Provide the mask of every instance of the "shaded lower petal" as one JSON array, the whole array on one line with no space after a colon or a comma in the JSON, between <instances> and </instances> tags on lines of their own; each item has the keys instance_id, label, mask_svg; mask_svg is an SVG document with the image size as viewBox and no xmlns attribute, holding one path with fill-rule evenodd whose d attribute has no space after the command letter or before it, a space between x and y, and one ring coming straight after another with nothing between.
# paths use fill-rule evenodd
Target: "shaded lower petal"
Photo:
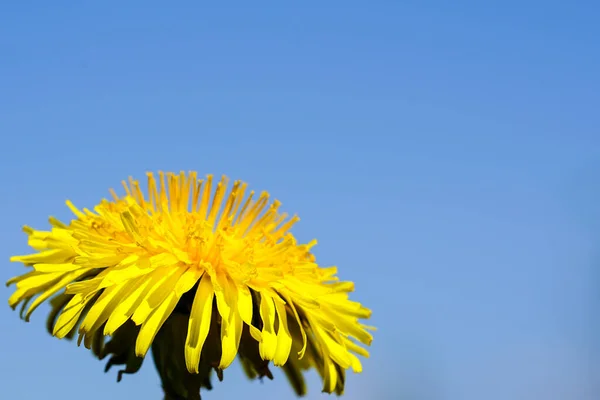
<instances>
[{"instance_id":1,"label":"shaded lower petal","mask_svg":"<svg viewBox=\"0 0 600 400\"><path fill-rule=\"evenodd\" d=\"M292 345L292 340L287 321L287 317L286 306L279 302L275 302L276 309L279 323L277 335L277 342L275 354L273 360L275 366L281 366L285 364L289 357Z\"/></svg>"},{"instance_id":2,"label":"shaded lower petal","mask_svg":"<svg viewBox=\"0 0 600 400\"><path fill-rule=\"evenodd\" d=\"M203 346L209 331L211 321L214 293L210 277L205 273L201 278L195 296L191 311L186 340L185 352L186 366L189 372L198 373L200 358Z\"/></svg>"},{"instance_id":3,"label":"shaded lower petal","mask_svg":"<svg viewBox=\"0 0 600 400\"><path fill-rule=\"evenodd\" d=\"M88 302L92 300L94 296L87 297L87 299L81 294L76 294L67 304L59 316L54 326L53 335L59 338L63 338L72 331L79 320L81 314Z\"/></svg>"},{"instance_id":4,"label":"shaded lower petal","mask_svg":"<svg viewBox=\"0 0 600 400\"><path fill-rule=\"evenodd\" d=\"M262 337L259 347L261 357L265 360L273 360L276 352L277 344L277 338L274 327L275 319L275 305L272 297L263 293L261 294L260 309L260 315L263 322Z\"/></svg>"},{"instance_id":5,"label":"shaded lower petal","mask_svg":"<svg viewBox=\"0 0 600 400\"><path fill-rule=\"evenodd\" d=\"M155 308L149 317L142 325L136 341L135 354L139 357L144 357L149 349L158 331L172 312L179 301L179 297L173 290L167 297L157 308Z\"/></svg>"},{"instance_id":6,"label":"shaded lower petal","mask_svg":"<svg viewBox=\"0 0 600 400\"><path fill-rule=\"evenodd\" d=\"M237 311L232 313L230 323L221 325L221 332L222 354L219 368L224 369L228 367L232 363L236 356L238 351L243 326L243 322Z\"/></svg>"}]
</instances>

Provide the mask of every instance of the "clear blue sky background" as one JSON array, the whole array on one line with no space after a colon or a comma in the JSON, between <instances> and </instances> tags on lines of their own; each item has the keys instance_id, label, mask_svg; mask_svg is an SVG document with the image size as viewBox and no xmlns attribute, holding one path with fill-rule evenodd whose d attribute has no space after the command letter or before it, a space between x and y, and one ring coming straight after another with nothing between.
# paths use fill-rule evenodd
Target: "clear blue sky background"
<instances>
[{"instance_id":1,"label":"clear blue sky background","mask_svg":"<svg viewBox=\"0 0 600 400\"><path fill-rule=\"evenodd\" d=\"M284 203L284 209L303 218L294 231L303 240L318 238L317 257L324 265L338 264L343 278L357 282L356 298L374 309L373 323L379 327L363 375L349 375L346 399L475 400L590 400L600 393L597 337L600 213L600 47L600 6L591 1L382 1L222 2L220 7L193 2L121 1L56 1L4 2L0 7L0 168L2 180L0 240L1 280L22 272L22 267L8 263L9 256L27 251L22 224L45 228L47 216L71 217L63 202L68 198L83 207L93 205L129 175L142 178L146 170L194 170L242 179L258 190L267 190ZM0 308L0 381L5 399L159 399L159 382L150 361L139 374L116 384L116 371L103 375L103 364L72 343L51 338L44 330L46 307L37 311L28 325L6 306ZM281 374L263 384L246 381L236 365L205 399L229 399L236 395L268 399L286 398L292 394ZM319 381L311 374L309 399L322 398ZM6 300L13 288L0 292Z\"/></svg>"}]
</instances>

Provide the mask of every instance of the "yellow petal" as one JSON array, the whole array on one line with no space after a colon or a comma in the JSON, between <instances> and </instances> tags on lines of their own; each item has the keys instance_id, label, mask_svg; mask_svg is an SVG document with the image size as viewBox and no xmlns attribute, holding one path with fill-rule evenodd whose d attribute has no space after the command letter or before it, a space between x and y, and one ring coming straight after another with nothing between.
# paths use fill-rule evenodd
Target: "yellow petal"
<instances>
[{"instance_id":1,"label":"yellow petal","mask_svg":"<svg viewBox=\"0 0 600 400\"><path fill-rule=\"evenodd\" d=\"M22 280L17 283L17 288L21 289L33 289L41 287L56 280L61 278L65 274L62 272L56 272L54 273L48 273L50 274L41 273L33 274Z\"/></svg>"},{"instance_id":2,"label":"yellow petal","mask_svg":"<svg viewBox=\"0 0 600 400\"><path fill-rule=\"evenodd\" d=\"M104 290L100 296L91 307L81 325L79 332L89 334L90 336L107 320L118 304L120 299L120 294L127 289L127 284L123 285L117 285L106 288Z\"/></svg>"},{"instance_id":3,"label":"yellow petal","mask_svg":"<svg viewBox=\"0 0 600 400\"><path fill-rule=\"evenodd\" d=\"M198 286L192 307L186 340L185 352L186 366L189 372L198 374L200 358L203 346L209 331L212 313L214 293L210 277L205 273L202 277Z\"/></svg>"},{"instance_id":4,"label":"yellow petal","mask_svg":"<svg viewBox=\"0 0 600 400\"><path fill-rule=\"evenodd\" d=\"M89 271L89 269L83 269L63 276L61 279L49 288L45 290L43 294L36 298L29 307L25 315L25 320L29 321L30 316L35 309L43 302L60 290L64 288L66 284L78 278Z\"/></svg>"},{"instance_id":5,"label":"yellow petal","mask_svg":"<svg viewBox=\"0 0 600 400\"><path fill-rule=\"evenodd\" d=\"M180 297L185 293L192 289L193 287L198 281L203 271L195 267L191 267L185 271L185 272L180 278L175 286L175 290L178 296Z\"/></svg>"},{"instance_id":6,"label":"yellow petal","mask_svg":"<svg viewBox=\"0 0 600 400\"><path fill-rule=\"evenodd\" d=\"M337 329L341 331L345 334L350 335L366 345L370 345L374 337L369 332L365 330L365 326L361 324L354 318L350 317L345 314L340 314L331 310L326 307L322 307L323 316L333 323Z\"/></svg>"},{"instance_id":7,"label":"yellow petal","mask_svg":"<svg viewBox=\"0 0 600 400\"><path fill-rule=\"evenodd\" d=\"M360 361L354 354L350 353L347 355L350 357L351 363L351 367L354 373L361 373L362 371L362 364Z\"/></svg>"},{"instance_id":8,"label":"yellow petal","mask_svg":"<svg viewBox=\"0 0 600 400\"><path fill-rule=\"evenodd\" d=\"M299 360L304 357L307 346L307 336L305 330L303 326L296 308L293 302L288 295L284 295L284 298L291 309L293 313L298 327L301 334L303 344L301 349L298 353Z\"/></svg>"},{"instance_id":9,"label":"yellow petal","mask_svg":"<svg viewBox=\"0 0 600 400\"><path fill-rule=\"evenodd\" d=\"M247 325L251 325L252 318L253 312L253 305L252 296L249 289L246 285L239 285L237 289L238 289L238 311L241 318Z\"/></svg>"},{"instance_id":10,"label":"yellow petal","mask_svg":"<svg viewBox=\"0 0 600 400\"><path fill-rule=\"evenodd\" d=\"M82 266L69 263L52 264L38 263L33 266L35 271L42 273L55 273L57 272L64 273L76 270L82 268Z\"/></svg>"},{"instance_id":11,"label":"yellow petal","mask_svg":"<svg viewBox=\"0 0 600 400\"><path fill-rule=\"evenodd\" d=\"M275 316L275 309L274 302L271 296L261 293L260 310L260 315L263 322L262 336L262 340L259 345L259 349L260 355L263 360L273 360L277 346L277 338L274 330Z\"/></svg>"},{"instance_id":12,"label":"yellow petal","mask_svg":"<svg viewBox=\"0 0 600 400\"><path fill-rule=\"evenodd\" d=\"M143 276L134 281L135 282L129 289L129 293L123 293L119 304L114 310L110 316L105 326L104 331L105 335L111 335L131 317L139 305L144 299L151 286L152 276Z\"/></svg>"},{"instance_id":13,"label":"yellow petal","mask_svg":"<svg viewBox=\"0 0 600 400\"><path fill-rule=\"evenodd\" d=\"M10 262L20 262L24 264L49 263L64 263L68 259L73 256L74 253L61 249L52 249L50 250L46 250L35 254L18 256L14 256L10 258Z\"/></svg>"},{"instance_id":14,"label":"yellow petal","mask_svg":"<svg viewBox=\"0 0 600 400\"><path fill-rule=\"evenodd\" d=\"M351 361L347 350L344 345L339 343L332 335L331 333L327 332L321 328L318 324L311 323L312 326L315 333L322 343L323 346L326 347L332 359L343 368L346 369L351 366Z\"/></svg>"},{"instance_id":15,"label":"yellow petal","mask_svg":"<svg viewBox=\"0 0 600 400\"><path fill-rule=\"evenodd\" d=\"M343 338L343 341L345 345L348 350L362 356L368 359L370 355L368 351L355 343L351 340L347 338Z\"/></svg>"},{"instance_id":16,"label":"yellow petal","mask_svg":"<svg viewBox=\"0 0 600 400\"><path fill-rule=\"evenodd\" d=\"M46 290L56 284L64 274L60 273L46 274L41 274L36 272L32 274L27 274L27 278L17 281L17 290L9 297L9 306L14 308L18 303Z\"/></svg>"},{"instance_id":17,"label":"yellow petal","mask_svg":"<svg viewBox=\"0 0 600 400\"><path fill-rule=\"evenodd\" d=\"M187 267L174 267L165 278L165 279L156 284L152 291L148 294L147 301L148 305L153 309L159 306L167 297L170 293L174 291L181 277L187 269Z\"/></svg>"},{"instance_id":18,"label":"yellow petal","mask_svg":"<svg viewBox=\"0 0 600 400\"><path fill-rule=\"evenodd\" d=\"M82 219L86 217L86 215L79 210L70 200L67 200L65 203L71 211L74 214L80 219Z\"/></svg>"},{"instance_id":19,"label":"yellow petal","mask_svg":"<svg viewBox=\"0 0 600 400\"><path fill-rule=\"evenodd\" d=\"M83 294L76 294L66 305L60 314L53 328L53 335L61 339L68 335L78 322L80 316L86 305L94 297L90 297L85 301Z\"/></svg>"},{"instance_id":20,"label":"yellow petal","mask_svg":"<svg viewBox=\"0 0 600 400\"><path fill-rule=\"evenodd\" d=\"M292 346L292 338L288 327L286 310L285 306L279 302L275 302L276 309L279 323L277 335L277 343L275 355L273 361L275 366L282 366L287 362Z\"/></svg>"},{"instance_id":21,"label":"yellow petal","mask_svg":"<svg viewBox=\"0 0 600 400\"><path fill-rule=\"evenodd\" d=\"M366 319L370 318L372 313L371 310L361 305L360 303L351 301L347 299L347 293L335 293L325 296L323 296L320 300L336 311L338 313L350 316L357 318Z\"/></svg>"},{"instance_id":22,"label":"yellow petal","mask_svg":"<svg viewBox=\"0 0 600 400\"><path fill-rule=\"evenodd\" d=\"M222 353L219 368L224 369L228 367L234 360L237 354L241 337L243 324L242 320L237 311L231 313L231 319L228 325L222 323L221 328Z\"/></svg>"},{"instance_id":23,"label":"yellow petal","mask_svg":"<svg viewBox=\"0 0 600 400\"><path fill-rule=\"evenodd\" d=\"M141 357L145 356L153 341L158 331L175 308L179 300L179 298L175 292L171 292L163 302L158 307L154 309L152 313L142 325L137 337L135 351L136 356Z\"/></svg>"},{"instance_id":24,"label":"yellow petal","mask_svg":"<svg viewBox=\"0 0 600 400\"><path fill-rule=\"evenodd\" d=\"M323 377L323 392L329 393L333 393L336 387L338 375L334 364L329 357L325 357L324 359L323 372L324 376Z\"/></svg>"},{"instance_id":25,"label":"yellow petal","mask_svg":"<svg viewBox=\"0 0 600 400\"><path fill-rule=\"evenodd\" d=\"M149 285L148 290L143 299L138 305L131 319L138 325L142 324L149 316L160 300L164 299L168 293L165 292L163 285L169 285L169 289L173 288L182 272L179 268L174 269L170 268L162 268L154 271L151 278L152 280ZM153 302L149 301L153 297Z\"/></svg>"},{"instance_id":26,"label":"yellow petal","mask_svg":"<svg viewBox=\"0 0 600 400\"><path fill-rule=\"evenodd\" d=\"M9 285L15 284L28 278L32 276L36 276L40 274L36 271L30 271L22 275L16 276L10 279L6 282L6 286L11 286Z\"/></svg>"},{"instance_id":27,"label":"yellow petal","mask_svg":"<svg viewBox=\"0 0 600 400\"><path fill-rule=\"evenodd\" d=\"M228 277L220 273L214 275L217 277L212 279L213 286L215 293L217 308L222 318L223 324L227 325L229 322L232 315L232 310L236 308L237 299L235 298L237 295L237 290L234 284L230 281Z\"/></svg>"}]
</instances>

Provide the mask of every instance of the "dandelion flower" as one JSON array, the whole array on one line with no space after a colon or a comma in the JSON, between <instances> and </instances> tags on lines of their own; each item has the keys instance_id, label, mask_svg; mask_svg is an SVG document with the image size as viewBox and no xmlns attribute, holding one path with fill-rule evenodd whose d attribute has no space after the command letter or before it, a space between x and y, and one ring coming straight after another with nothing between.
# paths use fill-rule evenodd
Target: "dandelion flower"
<instances>
[{"instance_id":1,"label":"dandelion flower","mask_svg":"<svg viewBox=\"0 0 600 400\"><path fill-rule=\"evenodd\" d=\"M370 328L359 321L370 317L371 311L347 296L354 288L353 283L338 281L336 267L320 268L310 250L316 243L299 244L289 229L299 220L279 212L280 202L269 202L269 193L247 194L247 185L237 180L227 195L227 178L214 183L211 175L199 180L195 172L177 174L160 172L157 179L149 172L146 197L137 180L123 181L125 195L120 197L111 189L113 200L103 200L91 210L80 210L67 200L67 205L76 217L68 225L50 217L51 230L42 231L24 227L33 254L12 257L10 261L23 263L30 271L7 281L17 287L8 302L11 307L22 306L22 316L26 321L39 305L49 299L51 310L48 320L48 330L59 339L75 337L101 359L111 355L106 367L125 365L117 377L138 371L150 349L167 398L199 399L201 388L210 389L212 372L222 381L224 371L238 355L244 371L251 378L272 377L269 364L281 367L298 396L306 393L303 372L314 368L322 378L324 392L343 394L346 369L361 373L362 367L357 355L368 357L368 353L362 345L371 345Z\"/></svg>"}]
</instances>

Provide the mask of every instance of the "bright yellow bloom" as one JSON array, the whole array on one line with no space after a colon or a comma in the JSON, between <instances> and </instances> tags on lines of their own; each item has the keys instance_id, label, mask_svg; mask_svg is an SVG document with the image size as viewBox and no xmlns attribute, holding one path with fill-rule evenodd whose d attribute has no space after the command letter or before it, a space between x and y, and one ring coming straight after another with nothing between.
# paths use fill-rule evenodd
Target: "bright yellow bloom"
<instances>
[{"instance_id":1,"label":"bright yellow bloom","mask_svg":"<svg viewBox=\"0 0 600 400\"><path fill-rule=\"evenodd\" d=\"M76 218L66 225L50 217L51 231L40 231L25 227L34 254L12 257L10 261L21 262L33 270L8 281L18 288L9 300L10 307L29 304L25 319L43 302L58 293L51 301L52 311L47 325L57 338L72 337L77 329L81 341L101 358L112 353L110 364L125 364L127 373L136 372L151 346L165 392L196 399L201 386L210 388L209 373L214 369L219 377L238 355L249 377L271 377L268 362L283 368L298 395L305 392L302 371L315 367L323 379L323 391L342 393L347 368L360 373L362 366L355 354L368 357L368 352L356 342L370 345L372 337L359 321L370 317L371 311L347 298L355 285L337 280L335 267L320 268L309 250L317 243L299 244L289 230L298 218L279 213L280 202L269 203L269 195L264 192L255 200L253 191L245 198L247 184L236 181L227 196L227 180L224 176L213 191L212 175L200 181L194 173L159 174L159 184L149 172L146 198L137 181L122 182L127 195L120 197L112 191L113 200L103 200L93 210L79 209L67 202ZM112 340L105 344L104 336L111 336Z\"/></svg>"}]
</instances>

